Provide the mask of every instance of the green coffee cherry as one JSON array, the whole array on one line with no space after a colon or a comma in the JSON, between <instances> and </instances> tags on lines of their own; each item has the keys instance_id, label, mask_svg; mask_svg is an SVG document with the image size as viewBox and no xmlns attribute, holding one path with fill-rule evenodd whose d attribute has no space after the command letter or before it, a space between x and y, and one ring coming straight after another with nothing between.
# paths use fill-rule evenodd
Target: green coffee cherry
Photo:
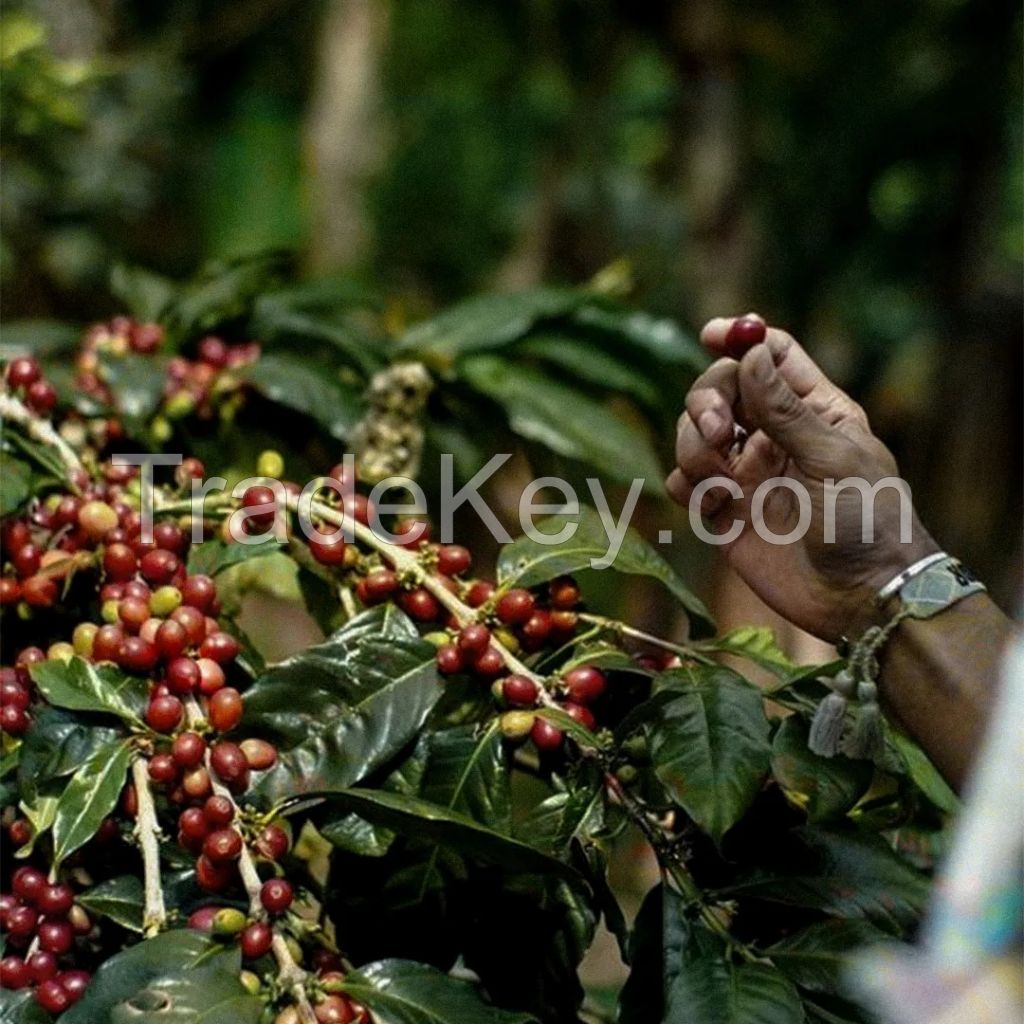
<instances>
[{"instance_id":1,"label":"green coffee cherry","mask_svg":"<svg viewBox=\"0 0 1024 1024\"><path fill-rule=\"evenodd\" d=\"M150 438L158 445L163 444L170 440L173 434L173 429L171 423L163 416L157 415L152 421L150 425Z\"/></svg>"},{"instance_id":2,"label":"green coffee cherry","mask_svg":"<svg viewBox=\"0 0 1024 1024\"><path fill-rule=\"evenodd\" d=\"M229 937L239 934L247 924L247 917L242 911L231 907L220 909L212 920L212 934L218 937Z\"/></svg>"},{"instance_id":3,"label":"green coffee cherry","mask_svg":"<svg viewBox=\"0 0 1024 1024\"><path fill-rule=\"evenodd\" d=\"M149 608L154 616L165 618L181 605L182 595L179 589L173 586L166 585L158 588L151 596L149 602Z\"/></svg>"},{"instance_id":4,"label":"green coffee cherry","mask_svg":"<svg viewBox=\"0 0 1024 1024\"><path fill-rule=\"evenodd\" d=\"M191 393L186 390L179 390L168 398L164 406L164 412L167 418L173 420L182 418L190 414L195 407L195 401Z\"/></svg>"},{"instance_id":5,"label":"green coffee cherry","mask_svg":"<svg viewBox=\"0 0 1024 1024\"><path fill-rule=\"evenodd\" d=\"M101 616L106 624L115 624L119 622L119 601L115 599L111 599L104 602L101 609Z\"/></svg>"},{"instance_id":6,"label":"green coffee cherry","mask_svg":"<svg viewBox=\"0 0 1024 1024\"><path fill-rule=\"evenodd\" d=\"M91 657L93 649L94 640L99 628L96 624L89 622L82 622L75 627L72 637L72 643L75 654L85 658Z\"/></svg>"},{"instance_id":7,"label":"green coffee cherry","mask_svg":"<svg viewBox=\"0 0 1024 1024\"><path fill-rule=\"evenodd\" d=\"M240 972L239 979L243 987L251 995L258 995L261 989L261 982L259 977L251 971L244 970Z\"/></svg>"},{"instance_id":8,"label":"green coffee cherry","mask_svg":"<svg viewBox=\"0 0 1024 1024\"><path fill-rule=\"evenodd\" d=\"M500 720L500 727L504 738L512 740L521 740L529 735L534 725L535 717L532 712L521 710L515 710L504 713Z\"/></svg>"},{"instance_id":9,"label":"green coffee cherry","mask_svg":"<svg viewBox=\"0 0 1024 1024\"><path fill-rule=\"evenodd\" d=\"M65 642L56 642L47 648L47 659L53 661L58 661L65 662L74 657L76 652L72 644Z\"/></svg>"},{"instance_id":10,"label":"green coffee cherry","mask_svg":"<svg viewBox=\"0 0 1024 1024\"><path fill-rule=\"evenodd\" d=\"M619 781L626 784L631 784L636 780L639 774L638 770L634 765L625 764L616 769L615 774Z\"/></svg>"},{"instance_id":11,"label":"green coffee cherry","mask_svg":"<svg viewBox=\"0 0 1024 1024\"><path fill-rule=\"evenodd\" d=\"M284 474L284 460L279 451L271 449L262 451L257 459L256 476L279 478Z\"/></svg>"},{"instance_id":12,"label":"green coffee cherry","mask_svg":"<svg viewBox=\"0 0 1024 1024\"><path fill-rule=\"evenodd\" d=\"M451 638L446 632L440 631L433 631L424 635L422 638L437 648L447 645L451 642Z\"/></svg>"}]
</instances>

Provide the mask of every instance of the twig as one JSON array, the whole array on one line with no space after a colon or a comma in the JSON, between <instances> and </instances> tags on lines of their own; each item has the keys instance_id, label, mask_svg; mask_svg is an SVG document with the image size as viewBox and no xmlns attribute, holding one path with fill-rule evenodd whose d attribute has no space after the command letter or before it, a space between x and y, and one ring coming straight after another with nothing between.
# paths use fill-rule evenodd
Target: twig
<instances>
[{"instance_id":1,"label":"twig","mask_svg":"<svg viewBox=\"0 0 1024 1024\"><path fill-rule=\"evenodd\" d=\"M43 444L54 448L69 472L82 470L83 466L77 455L64 439L59 435L50 422L34 414L18 398L3 392L0 396L0 417L25 427L29 436Z\"/></svg>"},{"instance_id":2,"label":"twig","mask_svg":"<svg viewBox=\"0 0 1024 1024\"><path fill-rule=\"evenodd\" d=\"M278 980L283 987L291 991L302 1024L316 1024L316 1018L305 990L306 971L296 963L283 936L274 928L271 948L278 966ZM260 896L262 884L247 844L243 843L238 862L239 873L250 902L250 916L263 917L263 911ZM211 763L211 750L207 748L205 761L213 793L230 800L237 816L239 809L230 790L219 781ZM185 701L186 714L189 725L194 728L203 724L203 716L195 698L191 697Z\"/></svg>"},{"instance_id":3,"label":"twig","mask_svg":"<svg viewBox=\"0 0 1024 1024\"><path fill-rule=\"evenodd\" d=\"M580 620L608 630L622 636L628 637L660 648L686 658L708 665L715 664L714 660L690 647L674 643L645 632L618 620L590 613L579 613Z\"/></svg>"},{"instance_id":4,"label":"twig","mask_svg":"<svg viewBox=\"0 0 1024 1024\"><path fill-rule=\"evenodd\" d=\"M160 831L149 783L147 761L140 753L132 758L131 768L133 783L137 798L137 813L134 831L139 843L143 859L144 879L144 904L143 925L144 933L148 938L160 932L166 923L166 915L160 870L158 838Z\"/></svg>"}]
</instances>

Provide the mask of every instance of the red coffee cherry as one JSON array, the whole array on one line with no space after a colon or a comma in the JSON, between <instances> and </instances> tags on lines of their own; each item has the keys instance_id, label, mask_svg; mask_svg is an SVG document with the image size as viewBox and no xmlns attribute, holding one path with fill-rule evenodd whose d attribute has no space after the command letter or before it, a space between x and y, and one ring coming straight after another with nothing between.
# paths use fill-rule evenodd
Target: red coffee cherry
<instances>
[{"instance_id":1,"label":"red coffee cherry","mask_svg":"<svg viewBox=\"0 0 1024 1024\"><path fill-rule=\"evenodd\" d=\"M346 543L342 531L338 530L331 536L330 540L323 542L311 539L308 543L310 553L318 563L328 566L338 566L344 564L346 556Z\"/></svg>"},{"instance_id":2,"label":"red coffee cherry","mask_svg":"<svg viewBox=\"0 0 1024 1024\"><path fill-rule=\"evenodd\" d=\"M38 912L34 907L26 905L18 905L11 909L7 915L6 930L11 936L18 937L29 936L35 932L38 921Z\"/></svg>"},{"instance_id":3,"label":"red coffee cherry","mask_svg":"<svg viewBox=\"0 0 1024 1024\"><path fill-rule=\"evenodd\" d=\"M11 888L15 896L30 903L34 903L44 887L48 884L45 875L37 869L29 866L17 868L11 878Z\"/></svg>"},{"instance_id":4,"label":"red coffee cherry","mask_svg":"<svg viewBox=\"0 0 1024 1024\"><path fill-rule=\"evenodd\" d=\"M754 314L738 318L734 321L728 330L725 339L725 348L728 355L734 358L739 358L755 345L764 341L766 334L766 323Z\"/></svg>"},{"instance_id":5,"label":"red coffee cherry","mask_svg":"<svg viewBox=\"0 0 1024 1024\"><path fill-rule=\"evenodd\" d=\"M92 656L94 661L114 661L118 659L125 636L123 629L118 625L107 624L100 627L94 636Z\"/></svg>"},{"instance_id":6,"label":"red coffee cherry","mask_svg":"<svg viewBox=\"0 0 1024 1024\"><path fill-rule=\"evenodd\" d=\"M596 700L604 693L606 686L606 677L604 672L597 668L589 665L584 665L573 669L565 674L564 681L567 693L572 701L581 704L587 704Z\"/></svg>"},{"instance_id":7,"label":"red coffee cherry","mask_svg":"<svg viewBox=\"0 0 1024 1024\"><path fill-rule=\"evenodd\" d=\"M211 793L212 785L208 771L202 764L185 771L181 785L187 797L194 799L204 799Z\"/></svg>"},{"instance_id":8,"label":"red coffee cherry","mask_svg":"<svg viewBox=\"0 0 1024 1024\"><path fill-rule=\"evenodd\" d=\"M6 371L6 379L9 386L13 389L27 387L40 379L41 371L38 361L31 357L19 357L12 360L9 364Z\"/></svg>"},{"instance_id":9,"label":"red coffee cherry","mask_svg":"<svg viewBox=\"0 0 1024 1024\"><path fill-rule=\"evenodd\" d=\"M217 596L217 590L215 582L208 575L196 574L187 577L181 588L183 604L196 608L205 614Z\"/></svg>"},{"instance_id":10,"label":"red coffee cherry","mask_svg":"<svg viewBox=\"0 0 1024 1024\"><path fill-rule=\"evenodd\" d=\"M539 692L537 684L529 678L522 675L514 674L507 677L502 684L502 695L505 701L512 705L527 706L533 706L536 702Z\"/></svg>"},{"instance_id":11,"label":"red coffee cherry","mask_svg":"<svg viewBox=\"0 0 1024 1024\"><path fill-rule=\"evenodd\" d=\"M10 576L3 576L0 580L0 605L5 606L14 605L21 600L22 588L18 580Z\"/></svg>"},{"instance_id":12,"label":"red coffee cherry","mask_svg":"<svg viewBox=\"0 0 1024 1024\"><path fill-rule=\"evenodd\" d=\"M397 576L393 571L386 569L378 569L370 572L364 580L366 596L369 603L377 603L390 597L399 588L399 581Z\"/></svg>"},{"instance_id":13,"label":"red coffee cherry","mask_svg":"<svg viewBox=\"0 0 1024 1024\"><path fill-rule=\"evenodd\" d=\"M453 644L445 644L436 651L436 658L438 669L442 674L453 674L461 671L463 664L463 655L459 647Z\"/></svg>"},{"instance_id":14,"label":"red coffee cherry","mask_svg":"<svg viewBox=\"0 0 1024 1024\"><path fill-rule=\"evenodd\" d=\"M578 613L568 610L552 610L550 614L552 633L567 635L571 635L575 630L578 623Z\"/></svg>"},{"instance_id":15,"label":"red coffee cherry","mask_svg":"<svg viewBox=\"0 0 1024 1024\"><path fill-rule=\"evenodd\" d=\"M214 745L211 752L210 761L212 768L225 783L237 783L247 777L249 769L244 753L238 745L231 742L223 741Z\"/></svg>"},{"instance_id":16,"label":"red coffee cherry","mask_svg":"<svg viewBox=\"0 0 1024 1024\"><path fill-rule=\"evenodd\" d=\"M131 548L126 543L113 543L107 545L104 551L103 566L107 579L114 581L124 581L130 579L137 570L137 559Z\"/></svg>"},{"instance_id":17,"label":"red coffee cherry","mask_svg":"<svg viewBox=\"0 0 1024 1024\"><path fill-rule=\"evenodd\" d=\"M31 723L29 718L24 710L13 705L8 705L0 708L0 729L11 736L19 736L25 733Z\"/></svg>"},{"instance_id":18,"label":"red coffee cherry","mask_svg":"<svg viewBox=\"0 0 1024 1024\"><path fill-rule=\"evenodd\" d=\"M261 921L255 921L245 927L240 936L240 946L243 957L250 959L256 959L264 955L270 950L273 939L273 931L268 923Z\"/></svg>"},{"instance_id":19,"label":"red coffee cherry","mask_svg":"<svg viewBox=\"0 0 1024 1024\"><path fill-rule=\"evenodd\" d=\"M235 871L233 862L216 864L203 854L196 860L196 880L198 885L206 891L211 892L219 892L228 887L234 878Z\"/></svg>"},{"instance_id":20,"label":"red coffee cherry","mask_svg":"<svg viewBox=\"0 0 1024 1024\"><path fill-rule=\"evenodd\" d=\"M151 643L139 636L130 636L125 638L118 653L117 661L120 667L129 672L140 674L148 674L154 669L159 659L159 650L155 644Z\"/></svg>"},{"instance_id":21,"label":"red coffee cherry","mask_svg":"<svg viewBox=\"0 0 1024 1024\"><path fill-rule=\"evenodd\" d=\"M39 568L42 551L34 544L28 543L23 546L12 554L11 561L16 572L21 576L32 576Z\"/></svg>"},{"instance_id":22,"label":"red coffee cherry","mask_svg":"<svg viewBox=\"0 0 1024 1024\"><path fill-rule=\"evenodd\" d=\"M231 800L221 795L213 795L207 799L202 809L205 820L211 827L222 827L228 825L234 818L234 807Z\"/></svg>"},{"instance_id":23,"label":"red coffee cherry","mask_svg":"<svg viewBox=\"0 0 1024 1024\"><path fill-rule=\"evenodd\" d=\"M248 509L254 509L263 506L269 506L258 513L250 513L246 518L246 523L252 527L263 530L273 524L276 513L276 496L274 491L271 487L264 485L255 485L250 487L244 492L241 503L242 507Z\"/></svg>"},{"instance_id":24,"label":"red coffee cherry","mask_svg":"<svg viewBox=\"0 0 1024 1024\"><path fill-rule=\"evenodd\" d=\"M375 514L375 508L366 496L358 493L344 495L341 504L341 509L345 515L364 525L369 525L371 519Z\"/></svg>"},{"instance_id":25,"label":"red coffee cherry","mask_svg":"<svg viewBox=\"0 0 1024 1024\"><path fill-rule=\"evenodd\" d=\"M293 902L294 894L292 885L286 879L271 879L263 883L260 892L260 899L264 908L271 914L280 914L286 911Z\"/></svg>"},{"instance_id":26,"label":"red coffee cherry","mask_svg":"<svg viewBox=\"0 0 1024 1024\"><path fill-rule=\"evenodd\" d=\"M273 744L261 739L251 738L241 742L240 748L245 756L249 767L255 771L264 771L274 766L278 759L277 751Z\"/></svg>"},{"instance_id":27,"label":"red coffee cherry","mask_svg":"<svg viewBox=\"0 0 1024 1024\"><path fill-rule=\"evenodd\" d=\"M20 956L4 956L0 963L0 987L11 990L18 990L31 984L34 979L32 972Z\"/></svg>"},{"instance_id":28,"label":"red coffee cherry","mask_svg":"<svg viewBox=\"0 0 1024 1024\"><path fill-rule=\"evenodd\" d=\"M326 994L313 1007L314 1015L318 1024L352 1024L355 1019L355 1015L347 998L339 994Z\"/></svg>"},{"instance_id":29,"label":"red coffee cherry","mask_svg":"<svg viewBox=\"0 0 1024 1024\"><path fill-rule=\"evenodd\" d=\"M535 602L533 595L527 590L520 588L515 588L505 593L498 601L495 610L499 619L506 624L517 624L524 623L533 613Z\"/></svg>"},{"instance_id":30,"label":"red coffee cherry","mask_svg":"<svg viewBox=\"0 0 1024 1024\"><path fill-rule=\"evenodd\" d=\"M146 712L146 722L155 732L168 733L174 730L181 721L183 714L183 705L177 697L169 695L154 698L150 702Z\"/></svg>"},{"instance_id":31,"label":"red coffee cherry","mask_svg":"<svg viewBox=\"0 0 1024 1024\"><path fill-rule=\"evenodd\" d=\"M41 1007L48 1012L55 1015L61 1013L71 1005L72 1000L64 988L56 978L51 978L41 983L36 990L36 1000Z\"/></svg>"},{"instance_id":32,"label":"red coffee cherry","mask_svg":"<svg viewBox=\"0 0 1024 1024\"><path fill-rule=\"evenodd\" d=\"M487 650L490 644L491 633L487 626L480 623L473 623L461 628L457 643L458 647L465 655L475 657Z\"/></svg>"},{"instance_id":33,"label":"red coffee cherry","mask_svg":"<svg viewBox=\"0 0 1024 1024\"><path fill-rule=\"evenodd\" d=\"M74 942L74 932L70 923L66 920L44 920L39 926L37 933L40 948L59 956L69 952Z\"/></svg>"},{"instance_id":34,"label":"red coffee cherry","mask_svg":"<svg viewBox=\"0 0 1024 1024\"><path fill-rule=\"evenodd\" d=\"M185 656L176 657L168 664L165 675L167 684L174 694L185 695L192 693L198 686L201 680L200 669L194 660Z\"/></svg>"},{"instance_id":35,"label":"red coffee cherry","mask_svg":"<svg viewBox=\"0 0 1024 1024\"><path fill-rule=\"evenodd\" d=\"M202 657L196 660L200 671L200 681L199 690L203 696L210 697L225 686L226 680L225 673L218 663L209 658Z\"/></svg>"},{"instance_id":36,"label":"red coffee cherry","mask_svg":"<svg viewBox=\"0 0 1024 1024\"><path fill-rule=\"evenodd\" d=\"M46 886L42 889L37 899L36 904L41 913L56 917L65 916L70 910L74 901L74 893L69 885L61 883L54 883Z\"/></svg>"},{"instance_id":37,"label":"red coffee cherry","mask_svg":"<svg viewBox=\"0 0 1024 1024\"><path fill-rule=\"evenodd\" d=\"M36 412L42 415L49 413L55 407L57 400L57 394L50 382L40 379L28 386L25 398L28 405Z\"/></svg>"},{"instance_id":38,"label":"red coffee cherry","mask_svg":"<svg viewBox=\"0 0 1024 1024\"><path fill-rule=\"evenodd\" d=\"M220 864L237 860L241 853L243 846L241 835L231 827L216 830L207 835L203 845L203 853L213 864Z\"/></svg>"},{"instance_id":39,"label":"red coffee cherry","mask_svg":"<svg viewBox=\"0 0 1024 1024\"><path fill-rule=\"evenodd\" d=\"M209 831L209 826L202 808L193 807L185 809L179 817L178 823L179 833L191 842L201 843L206 837Z\"/></svg>"},{"instance_id":40,"label":"red coffee cherry","mask_svg":"<svg viewBox=\"0 0 1024 1024\"><path fill-rule=\"evenodd\" d=\"M212 335L203 338L200 342L197 351L198 360L218 369L222 368L227 364L229 352L228 345L220 338Z\"/></svg>"},{"instance_id":41,"label":"red coffee cherry","mask_svg":"<svg viewBox=\"0 0 1024 1024\"><path fill-rule=\"evenodd\" d=\"M200 735L194 732L185 732L176 737L172 745L171 752L175 762L180 768L190 768L194 767L202 762L206 749L206 743Z\"/></svg>"},{"instance_id":42,"label":"red coffee cherry","mask_svg":"<svg viewBox=\"0 0 1024 1024\"><path fill-rule=\"evenodd\" d=\"M233 660L238 654L240 650L240 645L237 639L229 633L222 631L217 631L204 638L200 644L199 653L202 658L208 658L220 664L224 664Z\"/></svg>"},{"instance_id":43,"label":"red coffee cherry","mask_svg":"<svg viewBox=\"0 0 1024 1024\"><path fill-rule=\"evenodd\" d=\"M564 735L561 730L545 719L538 717L535 721L530 734L531 739L539 751L544 752L556 751L562 746Z\"/></svg>"},{"instance_id":44,"label":"red coffee cherry","mask_svg":"<svg viewBox=\"0 0 1024 1024\"><path fill-rule=\"evenodd\" d=\"M592 712L581 704L567 702L563 705L563 709L569 716L589 730L593 730L596 724L596 720Z\"/></svg>"},{"instance_id":45,"label":"red coffee cherry","mask_svg":"<svg viewBox=\"0 0 1024 1024\"><path fill-rule=\"evenodd\" d=\"M257 838L255 847L260 856L272 861L278 861L287 853L290 845L287 833L279 826L271 824L264 827Z\"/></svg>"},{"instance_id":46,"label":"red coffee cherry","mask_svg":"<svg viewBox=\"0 0 1024 1024\"><path fill-rule=\"evenodd\" d=\"M431 534L430 524L424 520L412 518L405 518L397 522L390 532L397 538L396 545L405 548L417 549L429 542Z\"/></svg>"},{"instance_id":47,"label":"red coffee cherry","mask_svg":"<svg viewBox=\"0 0 1024 1024\"><path fill-rule=\"evenodd\" d=\"M58 970L58 958L51 952L39 950L28 957L26 963L33 982L40 983L54 977Z\"/></svg>"},{"instance_id":48,"label":"red coffee cherry","mask_svg":"<svg viewBox=\"0 0 1024 1024\"><path fill-rule=\"evenodd\" d=\"M152 781L159 784L167 784L177 781L179 770L172 756L166 753L158 753L153 755L149 762L148 769L149 776Z\"/></svg>"},{"instance_id":49,"label":"red coffee cherry","mask_svg":"<svg viewBox=\"0 0 1024 1024\"><path fill-rule=\"evenodd\" d=\"M240 694L237 690L231 687L225 687L218 690L210 697L208 712L210 722L214 729L220 732L228 732L235 728L242 719L243 707Z\"/></svg>"},{"instance_id":50,"label":"red coffee cherry","mask_svg":"<svg viewBox=\"0 0 1024 1024\"><path fill-rule=\"evenodd\" d=\"M91 979L89 972L75 969L61 972L56 979L62 987L72 1003L77 1002L84 994Z\"/></svg>"},{"instance_id":51,"label":"red coffee cherry","mask_svg":"<svg viewBox=\"0 0 1024 1024\"><path fill-rule=\"evenodd\" d=\"M22 846L31 840L34 833L31 823L26 818L20 818L12 822L8 830L8 834L12 844L17 848Z\"/></svg>"},{"instance_id":52,"label":"red coffee cherry","mask_svg":"<svg viewBox=\"0 0 1024 1024\"><path fill-rule=\"evenodd\" d=\"M397 603L409 617L418 622L432 622L436 620L441 611L441 607L436 598L425 589L420 586L412 590L402 592L397 599Z\"/></svg>"},{"instance_id":53,"label":"red coffee cherry","mask_svg":"<svg viewBox=\"0 0 1024 1024\"><path fill-rule=\"evenodd\" d=\"M55 580L48 576L37 574L24 579L22 583L22 598L30 607L41 608L50 608L56 604L59 596L59 589Z\"/></svg>"},{"instance_id":54,"label":"red coffee cherry","mask_svg":"<svg viewBox=\"0 0 1024 1024\"><path fill-rule=\"evenodd\" d=\"M171 613L170 620L179 623L185 630L189 645L201 644L206 636L206 624L204 615L199 610L188 605L181 605Z\"/></svg>"},{"instance_id":55,"label":"red coffee cherry","mask_svg":"<svg viewBox=\"0 0 1024 1024\"><path fill-rule=\"evenodd\" d=\"M521 627L521 634L524 640L528 641L535 645L540 645L548 636L552 629L551 615L547 610L539 609L534 611Z\"/></svg>"},{"instance_id":56,"label":"red coffee cherry","mask_svg":"<svg viewBox=\"0 0 1024 1024\"><path fill-rule=\"evenodd\" d=\"M556 609L565 610L574 608L580 601L580 591L574 579L568 576L561 576L549 582L549 593L551 606Z\"/></svg>"},{"instance_id":57,"label":"red coffee cherry","mask_svg":"<svg viewBox=\"0 0 1024 1024\"><path fill-rule=\"evenodd\" d=\"M491 646L474 660L472 667L474 673L484 679L496 679L505 669L504 660L496 648Z\"/></svg>"},{"instance_id":58,"label":"red coffee cherry","mask_svg":"<svg viewBox=\"0 0 1024 1024\"><path fill-rule=\"evenodd\" d=\"M459 545L442 545L438 552L437 570L445 576L456 576L465 573L470 567L472 563L472 557L470 552L466 547Z\"/></svg>"},{"instance_id":59,"label":"red coffee cherry","mask_svg":"<svg viewBox=\"0 0 1024 1024\"><path fill-rule=\"evenodd\" d=\"M198 909L191 914L188 919L188 927L195 930L204 931L210 931L212 928L213 919L222 908L215 906L207 906Z\"/></svg>"},{"instance_id":60,"label":"red coffee cherry","mask_svg":"<svg viewBox=\"0 0 1024 1024\"><path fill-rule=\"evenodd\" d=\"M177 556L183 556L189 545L189 537L176 523L166 520L153 525L153 540L157 549L162 549L171 552Z\"/></svg>"},{"instance_id":61,"label":"red coffee cherry","mask_svg":"<svg viewBox=\"0 0 1024 1024\"><path fill-rule=\"evenodd\" d=\"M181 567L181 563L177 556L169 551L159 548L148 552L139 559L139 571L148 582L155 585L164 585L169 583Z\"/></svg>"}]
</instances>

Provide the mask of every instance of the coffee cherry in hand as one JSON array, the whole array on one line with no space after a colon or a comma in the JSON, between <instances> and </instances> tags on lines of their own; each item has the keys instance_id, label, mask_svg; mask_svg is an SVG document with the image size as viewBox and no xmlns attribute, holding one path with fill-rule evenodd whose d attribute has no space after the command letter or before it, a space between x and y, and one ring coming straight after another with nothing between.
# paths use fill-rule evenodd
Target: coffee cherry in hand
<instances>
[{"instance_id":1,"label":"coffee cherry in hand","mask_svg":"<svg viewBox=\"0 0 1024 1024\"><path fill-rule=\"evenodd\" d=\"M725 339L726 353L734 358L739 358L754 346L764 341L766 334L766 325L760 317L751 314L735 320L728 330Z\"/></svg>"}]
</instances>

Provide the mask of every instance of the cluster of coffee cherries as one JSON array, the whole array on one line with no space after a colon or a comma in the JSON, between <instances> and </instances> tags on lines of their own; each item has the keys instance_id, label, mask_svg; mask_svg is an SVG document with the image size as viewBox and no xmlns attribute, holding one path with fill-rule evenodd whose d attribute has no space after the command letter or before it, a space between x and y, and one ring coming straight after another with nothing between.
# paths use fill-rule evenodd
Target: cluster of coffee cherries
<instances>
[{"instance_id":1,"label":"cluster of coffee cherries","mask_svg":"<svg viewBox=\"0 0 1024 1024\"><path fill-rule=\"evenodd\" d=\"M7 366L4 376L5 383L10 392L22 399L33 412L41 416L48 416L56 405L57 394L52 384L46 380L37 361L30 357L21 357L12 360Z\"/></svg>"},{"instance_id":2,"label":"cluster of coffee cherries","mask_svg":"<svg viewBox=\"0 0 1024 1024\"><path fill-rule=\"evenodd\" d=\"M194 413L206 418L213 414L213 395L219 391L232 389L222 378L222 374L254 362L260 355L260 345L254 341L233 345L216 336L207 336L197 344L194 360L176 355L168 361L161 414L171 420ZM130 354L153 355L163 346L165 333L161 324L137 321L128 317L118 316L107 322L94 325L86 334L76 361L76 386L85 394L106 405L112 403L112 393L104 377L103 359L120 359Z\"/></svg>"},{"instance_id":3,"label":"cluster of coffee cherries","mask_svg":"<svg viewBox=\"0 0 1024 1024\"><path fill-rule=\"evenodd\" d=\"M49 1013L61 1013L82 996L90 980L89 972L65 965L73 954L76 940L89 935L94 925L88 913L75 902L74 891L67 883L49 880L40 870L31 866L21 866L12 874L11 891L0 894L0 924L7 946L15 950L0 959L0 987L14 991L34 986L36 1002Z\"/></svg>"}]
</instances>

